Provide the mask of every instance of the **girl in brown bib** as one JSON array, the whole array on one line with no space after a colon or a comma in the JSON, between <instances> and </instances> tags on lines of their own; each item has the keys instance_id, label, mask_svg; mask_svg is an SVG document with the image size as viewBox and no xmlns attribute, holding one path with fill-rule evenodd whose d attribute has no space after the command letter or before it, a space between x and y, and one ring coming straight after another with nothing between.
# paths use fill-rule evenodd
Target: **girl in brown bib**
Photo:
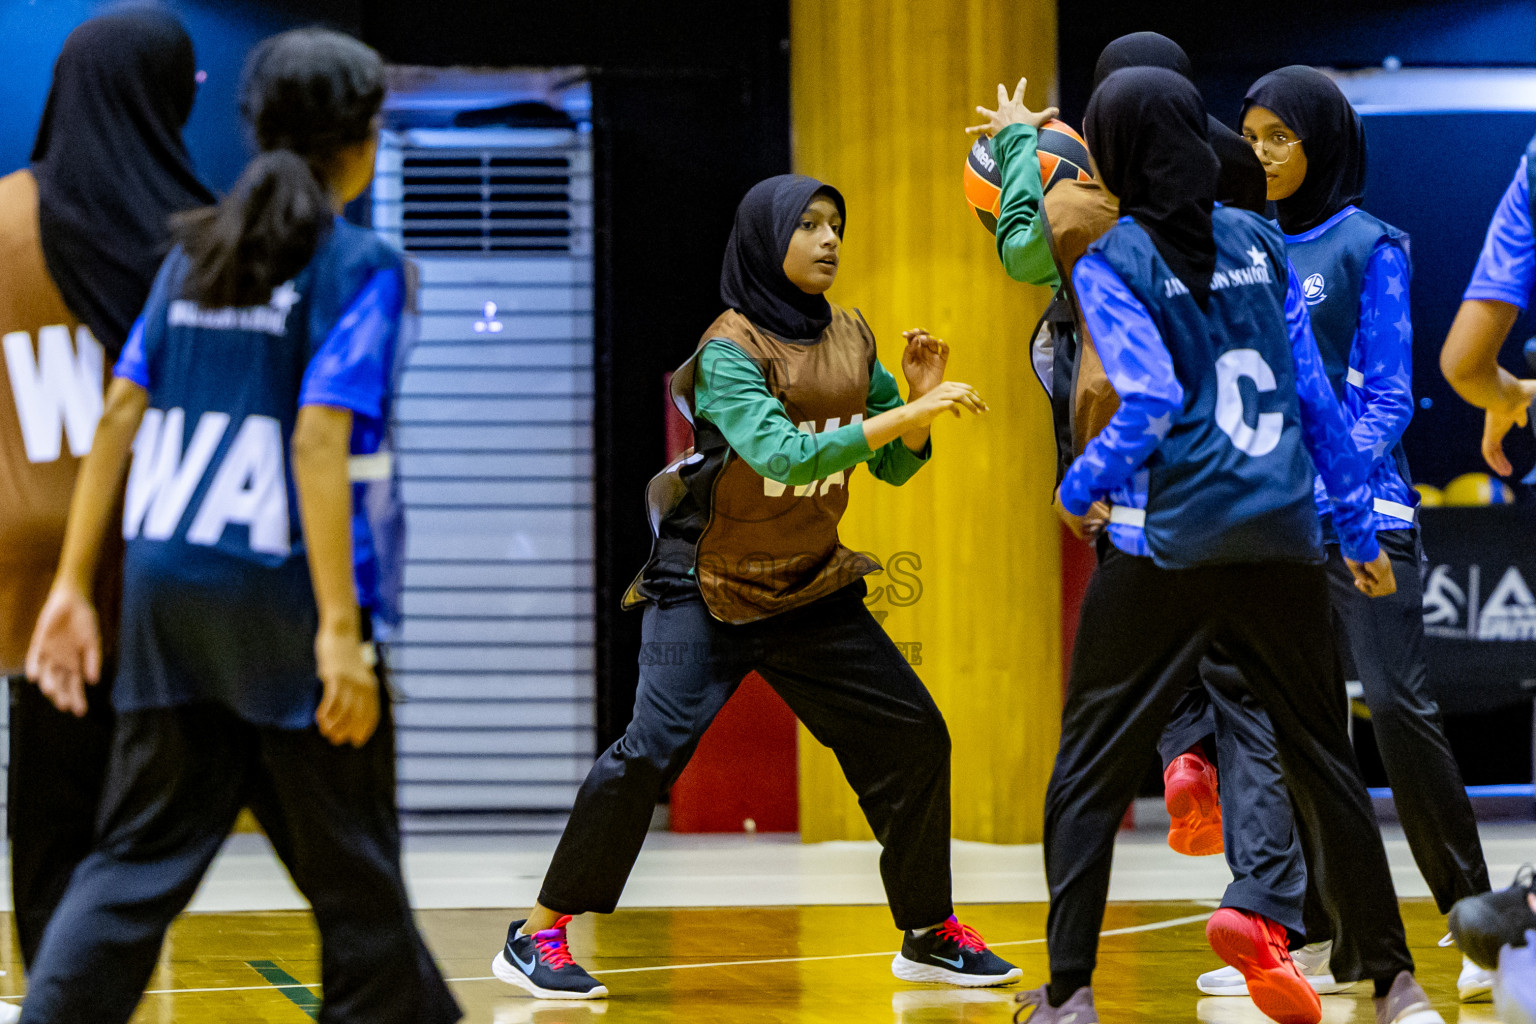
<instances>
[{"instance_id":1,"label":"girl in brown bib","mask_svg":"<svg viewBox=\"0 0 1536 1024\"><path fill-rule=\"evenodd\" d=\"M853 472L861 462L885 482L902 485L930 458L929 424L943 413L983 413L987 408L971 386L943 380L949 348L922 329L907 330L902 362L909 398L903 403L893 377L877 360L874 336L860 314L830 304L824 296L836 277L846 210L838 190L810 178L786 174L754 185L738 208L722 271L723 312L672 379L672 400L693 425L696 446L652 480L646 493L655 540L652 557L629 590L626 606L644 605L643 643L634 716L624 736L598 758L582 787L531 916L513 923L493 966L498 977L544 998L599 998L608 991L571 959L564 930L572 914L613 911L644 839L657 798L683 769L706 729L745 675L756 670L776 690L817 739L834 750L882 847L881 874L903 947L891 966L897 978L975 987L1011 983L1021 975L952 915L949 845L949 737L942 717L923 684L865 607L863 576L881 567L840 543L837 530Z\"/></svg>"}]
</instances>

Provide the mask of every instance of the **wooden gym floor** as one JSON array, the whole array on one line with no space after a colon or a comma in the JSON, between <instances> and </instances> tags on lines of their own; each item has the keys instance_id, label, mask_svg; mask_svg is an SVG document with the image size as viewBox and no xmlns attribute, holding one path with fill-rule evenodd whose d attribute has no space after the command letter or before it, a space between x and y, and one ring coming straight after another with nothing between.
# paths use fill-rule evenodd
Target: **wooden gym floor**
<instances>
[{"instance_id":1,"label":"wooden gym floor","mask_svg":"<svg viewBox=\"0 0 1536 1024\"><path fill-rule=\"evenodd\" d=\"M711 1024L827 1024L1010 1021L1013 991L1045 981L1044 903L967 905L960 916L1024 971L1023 985L1000 990L962 990L902 983L889 974L889 961L899 943L884 906L838 906L709 909L637 909L579 919L571 931L574 953L610 987L611 999L592 1003L537 1003L489 976L489 962L503 940L510 912L494 910L426 910L419 919L469 1022L477 1024L641 1024L689 1020ZM303 911L185 914L175 926L136 1020L140 1024L304 1024L318 1009L318 948L310 917ZM1192 986L1197 974L1221 965L1204 941L1203 924L1211 903L1171 902L1112 902L1107 915L1094 994L1105 1024L1199 1020L1205 1024L1263 1024L1266 1020L1247 999L1202 997ZM1495 1021L1490 1004L1462 1006L1454 994L1460 954L1436 947L1445 923L1428 899L1404 900L1403 911L1421 981L1449 1023ZM1324 997L1324 1024L1370 1024L1374 1019L1367 985L1356 995ZM15 998L24 988L9 920L0 921L0 997Z\"/></svg>"}]
</instances>

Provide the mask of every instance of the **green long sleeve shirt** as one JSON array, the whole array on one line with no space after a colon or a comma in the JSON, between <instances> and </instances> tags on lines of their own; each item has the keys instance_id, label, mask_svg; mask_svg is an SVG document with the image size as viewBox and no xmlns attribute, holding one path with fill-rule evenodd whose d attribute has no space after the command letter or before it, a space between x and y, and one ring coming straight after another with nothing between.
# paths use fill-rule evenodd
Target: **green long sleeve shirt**
<instances>
[{"instance_id":1,"label":"green long sleeve shirt","mask_svg":"<svg viewBox=\"0 0 1536 1024\"><path fill-rule=\"evenodd\" d=\"M707 343L700 356L694 395L694 409L718 428L731 448L760 475L789 486L802 486L865 462L876 477L898 487L912 477L931 457L931 442L914 454L899 438L872 452L866 441L862 424L857 422L814 433L799 428L788 416L782 403L770 392L760 369L741 349L727 341L717 338ZM866 418L904 405L894 378L877 360L872 370L866 402Z\"/></svg>"},{"instance_id":2,"label":"green long sleeve shirt","mask_svg":"<svg viewBox=\"0 0 1536 1024\"><path fill-rule=\"evenodd\" d=\"M1041 214L1044 192L1037 155L1038 133L1034 127L1021 124L1009 124L992 138L992 152L998 163L1001 180L1001 199L996 238L999 256L1009 276L1021 282L1058 288L1061 282L1052 256L1045 221Z\"/></svg>"}]
</instances>

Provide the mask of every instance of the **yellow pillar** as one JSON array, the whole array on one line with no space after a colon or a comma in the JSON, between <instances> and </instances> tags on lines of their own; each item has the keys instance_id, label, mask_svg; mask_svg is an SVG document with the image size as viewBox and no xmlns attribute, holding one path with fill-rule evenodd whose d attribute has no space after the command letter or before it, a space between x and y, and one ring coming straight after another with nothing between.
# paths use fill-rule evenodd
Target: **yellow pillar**
<instances>
[{"instance_id":1,"label":"yellow pillar","mask_svg":"<svg viewBox=\"0 0 1536 1024\"><path fill-rule=\"evenodd\" d=\"M945 715L953 738L953 833L957 838L1012 843L1040 840L1044 792L1059 735L1060 671L1059 531L1049 503L1055 472L1048 403L1029 365L1029 335L1049 296L1047 290L1013 283L1001 269L992 240L962 198L961 173L976 103L994 104L997 83L1028 77L1027 101L1038 110L1055 91L1056 4L1042 0L791 0L791 96L796 170L836 184L849 203L846 242L833 301L861 309L877 335L881 360L900 380L901 330L924 325L951 344L950 377L976 385L993 410L981 420L940 422L934 432L935 460L903 488L893 489L861 472L852 480L853 500L842 531L846 544L877 555L892 571L869 578L874 610L893 639L905 646ZM800 819L804 841L869 837L868 829L835 760L802 729L800 739Z\"/></svg>"}]
</instances>

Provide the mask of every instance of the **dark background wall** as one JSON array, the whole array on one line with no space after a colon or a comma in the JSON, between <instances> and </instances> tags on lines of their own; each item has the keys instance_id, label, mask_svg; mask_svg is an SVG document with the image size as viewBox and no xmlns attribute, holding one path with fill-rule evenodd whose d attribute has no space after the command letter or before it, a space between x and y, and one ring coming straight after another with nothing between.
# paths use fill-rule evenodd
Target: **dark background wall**
<instances>
[{"instance_id":1,"label":"dark background wall","mask_svg":"<svg viewBox=\"0 0 1536 1024\"><path fill-rule=\"evenodd\" d=\"M1345 2L1232 3L1225 0L1194 0L1185 3L1112 1L1088 5L1067 0L1058 4L1061 104L1064 118L1079 125L1091 88L1094 64L1103 45L1125 33L1146 30L1158 31L1176 40L1191 57L1197 81L1213 114L1235 126L1243 95L1254 80L1271 69L1297 63L1349 69L1379 66L1390 55L1411 66L1530 66L1536 63L1536 3L1523 0L1360 0Z\"/></svg>"},{"instance_id":2,"label":"dark background wall","mask_svg":"<svg viewBox=\"0 0 1536 1024\"><path fill-rule=\"evenodd\" d=\"M250 154L237 114L236 93L239 75L248 50L261 38L287 28L318 23L353 32L358 29L360 0L178 0L163 5L177 13L195 42L199 68L207 73L185 133L190 153L207 183L221 190L233 183ZM65 38L78 23L114 4L100 0L0 0L0 67L7 69L0 87L0 173L8 173L27 162L51 78L52 67Z\"/></svg>"},{"instance_id":3,"label":"dark background wall","mask_svg":"<svg viewBox=\"0 0 1536 1024\"><path fill-rule=\"evenodd\" d=\"M605 746L627 725L633 700L641 616L617 611L622 590L648 556L650 536L642 510L643 485L664 462L662 378L691 352L702 331L718 314L718 264L737 200L754 181L789 169L787 0L705 5L669 0L639 4L614 0L567 0L559 4L485 0L434 4L404 0L168 0L193 35L201 68L208 72L185 136L195 162L211 186L231 185L250 153L236 111L235 88L245 55L257 40L275 31L317 22L358 34L396 64L528 66L582 65L591 69L599 179L596 432L597 478L598 740ZM26 164L57 52L72 27L109 4L92 0L0 1L0 174Z\"/></svg>"}]
</instances>

